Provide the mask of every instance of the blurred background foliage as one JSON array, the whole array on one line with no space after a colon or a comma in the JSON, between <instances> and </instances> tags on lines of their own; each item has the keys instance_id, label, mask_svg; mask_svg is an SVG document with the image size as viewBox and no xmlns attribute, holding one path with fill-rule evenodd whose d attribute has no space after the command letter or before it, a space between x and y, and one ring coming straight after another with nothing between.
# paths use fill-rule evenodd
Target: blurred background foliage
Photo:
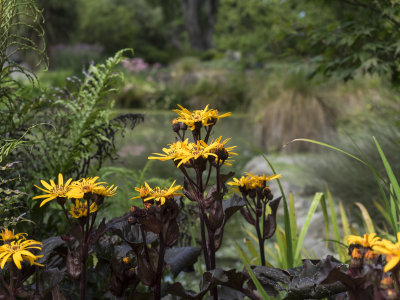
<instances>
[{"instance_id":1,"label":"blurred background foliage","mask_svg":"<svg viewBox=\"0 0 400 300\"><path fill-rule=\"evenodd\" d=\"M0 88L2 146L10 139L18 139L33 125L45 122L23 137L31 146L15 149L2 164L17 161L34 167L17 172L17 167L5 169L4 180L18 178L9 182L9 188L33 195L32 184L65 171L65 175L102 174L111 182L125 186L107 212L106 217L114 217L129 209L126 199L132 197L133 185L142 183L144 174L157 182L173 178L169 169L157 165L150 167L145 164L148 153L159 152L162 146L172 141L173 134L165 131L173 115L165 111L181 105L195 110L208 104L220 110L234 112L232 121L221 122L221 135L233 137L232 145L238 145L239 155L236 159L235 170L239 174L250 159L257 155L256 146L264 152L288 155L301 153L305 158L296 163L308 184L319 191L326 181L333 194L349 207L357 200L369 208L381 195L372 175L361 165L349 161L346 157L324 151L316 145L298 142L283 146L296 138L308 138L325 141L370 160L377 170L384 171L375 146L370 136L376 135L396 174L400 172L399 145L399 102L400 6L397 1L375 0L131 0L32 0L25 3L36 3L38 9L9 20L0 15L2 32L7 32L9 24L13 23L10 39L2 39L0 53L2 73ZM121 139L117 133L125 133L120 113L135 114L146 113L144 123ZM107 59L123 48L133 48L135 53L117 64L103 64ZM60 218L50 210L43 224L43 232L64 226L56 223ZM98 85L95 104L91 105L92 97L85 94L95 80ZM36 212L30 201L19 200L18 206L32 209L32 217ZM109 146L108 151L98 155L100 140ZM1 1L0 7L23 1ZM29 44L21 48L21 37L26 37ZM79 129L83 122L87 131ZM62 157L59 161L53 162L54 157ZM22 27L16 19L27 25Z\"/></svg>"}]
</instances>

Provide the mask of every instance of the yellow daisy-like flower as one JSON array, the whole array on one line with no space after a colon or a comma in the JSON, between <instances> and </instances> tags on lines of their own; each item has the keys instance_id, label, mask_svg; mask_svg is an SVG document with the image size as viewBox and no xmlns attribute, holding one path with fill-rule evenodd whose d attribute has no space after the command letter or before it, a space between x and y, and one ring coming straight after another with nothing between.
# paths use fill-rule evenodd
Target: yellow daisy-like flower
<instances>
[{"instance_id":1,"label":"yellow daisy-like flower","mask_svg":"<svg viewBox=\"0 0 400 300\"><path fill-rule=\"evenodd\" d=\"M83 178L77 181L72 182L70 186L70 189L67 194L68 197L78 199L83 198L86 193L91 193L95 191L97 189L99 189L99 185L106 183L104 182L96 182L99 177L95 176L97 177L91 178Z\"/></svg>"},{"instance_id":2,"label":"yellow daisy-like flower","mask_svg":"<svg viewBox=\"0 0 400 300\"><path fill-rule=\"evenodd\" d=\"M375 233L366 233L362 238L361 236L349 235L347 238L347 243L349 246L352 245L359 245L365 248L371 248L371 250L374 245L378 245L381 243L381 239L375 235L377 234Z\"/></svg>"},{"instance_id":3,"label":"yellow daisy-like flower","mask_svg":"<svg viewBox=\"0 0 400 300\"><path fill-rule=\"evenodd\" d=\"M42 188L35 185L37 188L43 191L48 194L33 197L33 199L39 199L43 198L45 199L41 202L40 207L41 207L48 202L59 197L64 198L62 197L66 197L70 187L70 183L72 180L72 178L68 179L66 183L64 185L63 180L63 175L60 173L58 176L58 185L55 184L54 181L50 179L50 184L46 182L43 180L41 180L41 183L45 189Z\"/></svg>"},{"instance_id":4,"label":"yellow daisy-like flower","mask_svg":"<svg viewBox=\"0 0 400 300\"><path fill-rule=\"evenodd\" d=\"M140 193L139 196L137 196L130 199L143 198L145 198L150 195L150 194L152 190L150 186L145 181L145 186L141 186L140 188L136 187L135 186L135 190L139 192Z\"/></svg>"},{"instance_id":5,"label":"yellow daisy-like flower","mask_svg":"<svg viewBox=\"0 0 400 300\"><path fill-rule=\"evenodd\" d=\"M398 241L396 243L392 243L392 242L384 239L377 243L372 246L373 249L376 253L386 255L386 264L384 268L384 272L388 272L396 266L397 266L400 261L400 232L398 233L397 234L397 239Z\"/></svg>"},{"instance_id":6,"label":"yellow daisy-like flower","mask_svg":"<svg viewBox=\"0 0 400 300\"><path fill-rule=\"evenodd\" d=\"M208 126L216 124L220 119L228 116L232 113L226 113L220 116L218 110L212 109L208 110L208 105L202 110L195 110L192 112L187 109L182 107L179 104L180 110L174 110L180 117L176 120L187 125L192 131L203 126Z\"/></svg>"},{"instance_id":7,"label":"yellow daisy-like flower","mask_svg":"<svg viewBox=\"0 0 400 300\"><path fill-rule=\"evenodd\" d=\"M269 176L267 176L264 174L261 176L246 172L246 177L242 176L240 179L234 178L233 177L233 181L228 182L227 184L233 186L237 186L240 188L247 190L252 190L258 188L262 188L264 187L266 182L271 181L271 180L281 178L281 174L276 174Z\"/></svg>"},{"instance_id":8,"label":"yellow daisy-like flower","mask_svg":"<svg viewBox=\"0 0 400 300\"><path fill-rule=\"evenodd\" d=\"M160 204L160 205L164 205L166 199L170 199L177 195L179 195L183 196L184 195L180 193L176 193L177 190L181 190L182 186L178 185L174 187L176 180L171 184L172 185L168 188L163 188L157 187L153 189L151 189L149 194L147 198L144 199L145 203L147 201L153 200ZM146 184L148 187L147 183Z\"/></svg>"},{"instance_id":9,"label":"yellow daisy-like flower","mask_svg":"<svg viewBox=\"0 0 400 300\"><path fill-rule=\"evenodd\" d=\"M193 160L197 160L201 157L205 159L209 159L207 158L211 156L218 158L218 156L214 153L215 149L218 145L219 144L215 142L208 145L203 141L198 139L197 143L190 143L188 144L188 148L186 151L182 151L179 155L175 160L179 160L179 162L177 166L179 169L180 165L181 165L186 163L193 159Z\"/></svg>"},{"instance_id":10,"label":"yellow daisy-like flower","mask_svg":"<svg viewBox=\"0 0 400 300\"><path fill-rule=\"evenodd\" d=\"M185 108L184 109L181 105L177 105L182 109L178 110L173 110L181 117L177 120L187 125L192 131L203 126L208 126L209 114L208 109L208 105L206 106L204 110L195 110L192 112Z\"/></svg>"},{"instance_id":11,"label":"yellow daisy-like flower","mask_svg":"<svg viewBox=\"0 0 400 300\"><path fill-rule=\"evenodd\" d=\"M26 236L28 235L26 233L22 233L14 234L14 230L8 230L6 227L4 230L0 232L0 236L2 241L7 242L12 241L10 240L21 239L19 238L25 239L25 235Z\"/></svg>"},{"instance_id":12,"label":"yellow daisy-like flower","mask_svg":"<svg viewBox=\"0 0 400 300\"><path fill-rule=\"evenodd\" d=\"M106 197L114 196L118 187L113 185L109 187L107 185L107 187L100 185L101 186L96 186L92 191L92 193Z\"/></svg>"},{"instance_id":13,"label":"yellow daisy-like flower","mask_svg":"<svg viewBox=\"0 0 400 300\"><path fill-rule=\"evenodd\" d=\"M174 143L169 145L169 148L163 148L162 151L166 154L158 153L152 153L155 155L159 155L157 156L149 156L148 159L154 159L163 161L172 160L177 160L180 155L185 152L190 150L189 146L188 145L188 139L184 140L186 141L178 141Z\"/></svg>"},{"instance_id":14,"label":"yellow daisy-like flower","mask_svg":"<svg viewBox=\"0 0 400 300\"><path fill-rule=\"evenodd\" d=\"M16 241L12 241L11 243L0 246L0 267L3 269L7 261L13 261L19 270L22 268L21 263L23 260L28 261L31 265L36 264L34 265L44 266L35 262L35 260L43 256L44 255L35 255L28 250L36 249L41 250L41 243L37 241L33 240L18 240Z\"/></svg>"},{"instance_id":15,"label":"yellow daisy-like flower","mask_svg":"<svg viewBox=\"0 0 400 300\"><path fill-rule=\"evenodd\" d=\"M83 202L77 199L75 201L75 205L72 205L70 209L70 213L73 218L77 218L86 217L88 213L87 204L87 203L88 202L84 201ZM98 207L96 203L92 203L90 206L90 213L96 212L98 209Z\"/></svg>"}]
</instances>

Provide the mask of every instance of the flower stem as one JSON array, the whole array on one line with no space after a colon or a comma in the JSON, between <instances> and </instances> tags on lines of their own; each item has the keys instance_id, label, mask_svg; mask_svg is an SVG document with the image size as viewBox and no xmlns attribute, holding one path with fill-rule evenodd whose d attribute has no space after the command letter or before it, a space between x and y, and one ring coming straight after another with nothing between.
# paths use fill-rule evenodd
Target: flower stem
<instances>
[{"instance_id":1,"label":"flower stem","mask_svg":"<svg viewBox=\"0 0 400 300\"><path fill-rule=\"evenodd\" d=\"M158 262L156 274L156 282L154 292L154 300L158 300L161 299L161 286L162 274L164 262L165 247L164 238L163 227L162 225L161 231L159 235L160 246L159 251Z\"/></svg>"}]
</instances>

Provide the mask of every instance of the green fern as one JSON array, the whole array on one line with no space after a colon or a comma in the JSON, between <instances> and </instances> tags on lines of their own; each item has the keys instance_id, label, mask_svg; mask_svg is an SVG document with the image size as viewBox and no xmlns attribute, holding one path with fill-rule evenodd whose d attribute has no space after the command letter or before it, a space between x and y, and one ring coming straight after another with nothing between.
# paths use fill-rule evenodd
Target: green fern
<instances>
[{"instance_id":1,"label":"green fern","mask_svg":"<svg viewBox=\"0 0 400 300\"><path fill-rule=\"evenodd\" d=\"M12 56L26 51L36 53L38 57L38 64L45 62L47 66L47 57L45 53L45 46L44 31L42 26L43 20L42 14L33 0L1 0L0 3L0 88L13 81L8 76L14 72L19 72L25 74L28 79L34 80L35 75L27 70L17 63L13 61ZM31 38L21 34L25 32L30 32Z\"/></svg>"}]
</instances>

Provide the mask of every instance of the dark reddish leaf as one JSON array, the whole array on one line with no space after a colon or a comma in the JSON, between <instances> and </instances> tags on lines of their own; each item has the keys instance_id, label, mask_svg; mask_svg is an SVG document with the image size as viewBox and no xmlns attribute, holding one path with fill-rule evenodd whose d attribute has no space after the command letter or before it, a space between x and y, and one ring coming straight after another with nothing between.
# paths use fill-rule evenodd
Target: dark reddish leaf
<instances>
[{"instance_id":1,"label":"dark reddish leaf","mask_svg":"<svg viewBox=\"0 0 400 300\"><path fill-rule=\"evenodd\" d=\"M271 210L271 214L267 216L267 218L264 223L263 232L263 240L271 238L274 234L276 229L276 215L279 205L280 201L282 197L279 197L269 202Z\"/></svg>"}]
</instances>

